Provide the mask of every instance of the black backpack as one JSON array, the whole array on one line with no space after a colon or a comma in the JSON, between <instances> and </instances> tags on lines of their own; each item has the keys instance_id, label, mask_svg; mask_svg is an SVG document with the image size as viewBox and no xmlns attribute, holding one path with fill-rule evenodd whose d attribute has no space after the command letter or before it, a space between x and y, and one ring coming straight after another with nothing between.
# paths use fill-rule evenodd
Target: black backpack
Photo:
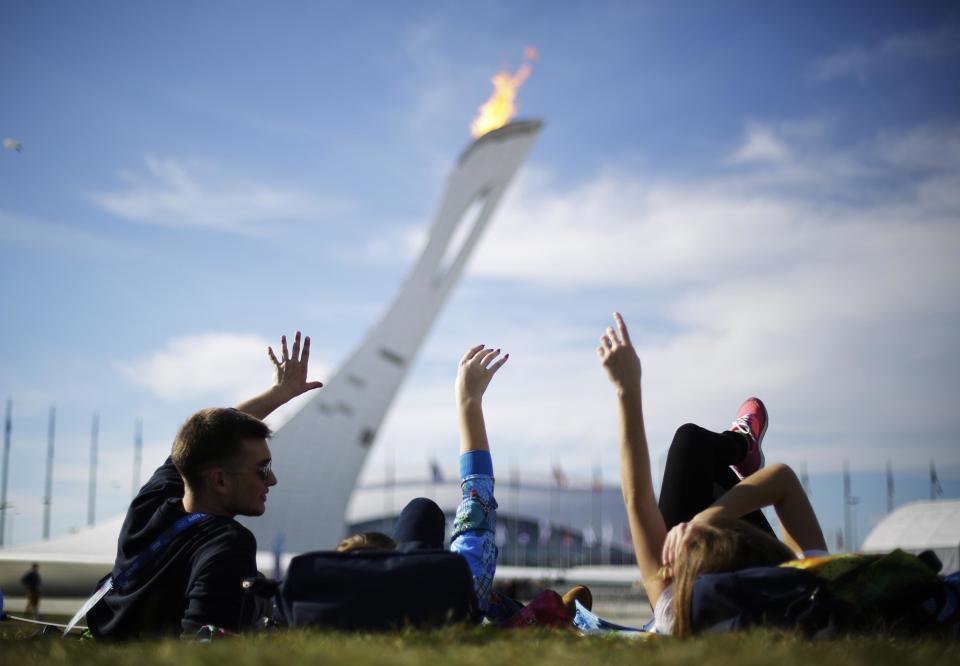
<instances>
[{"instance_id":1,"label":"black backpack","mask_svg":"<svg viewBox=\"0 0 960 666\"><path fill-rule=\"evenodd\" d=\"M313 626L345 630L387 630L407 627L429 628L457 622L478 621L479 617L472 577L465 559L457 554L441 550L418 550L407 552L385 551L357 551L342 553L324 551L302 554L291 560L281 591L283 617L290 626Z\"/></svg>"},{"instance_id":2,"label":"black backpack","mask_svg":"<svg viewBox=\"0 0 960 666\"><path fill-rule=\"evenodd\" d=\"M735 630L758 626L798 629L807 635L819 637L843 633L930 633L956 636L960 630L960 577L956 574L944 578L936 575L941 565L932 552L917 556L896 550L882 555L851 554L820 558L823 568L761 567L701 576L695 583L691 606L693 631L710 632Z\"/></svg>"},{"instance_id":3,"label":"black backpack","mask_svg":"<svg viewBox=\"0 0 960 666\"><path fill-rule=\"evenodd\" d=\"M851 608L831 595L824 581L809 572L797 569L776 567L757 567L732 572L702 575L695 582L691 606L691 620L694 632L719 632L740 630L758 626L801 630L806 636L832 636L847 627Z\"/></svg>"}]
</instances>

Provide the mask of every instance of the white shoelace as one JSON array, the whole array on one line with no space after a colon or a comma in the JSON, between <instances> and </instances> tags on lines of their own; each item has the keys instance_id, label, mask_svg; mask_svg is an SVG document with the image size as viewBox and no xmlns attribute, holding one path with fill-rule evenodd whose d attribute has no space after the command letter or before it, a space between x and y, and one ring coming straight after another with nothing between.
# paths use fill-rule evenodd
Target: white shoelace
<instances>
[{"instance_id":1,"label":"white shoelace","mask_svg":"<svg viewBox=\"0 0 960 666\"><path fill-rule=\"evenodd\" d=\"M753 434L750 428L750 419L749 415L743 415L732 422L732 429L743 434L748 435L754 444L756 446L756 438Z\"/></svg>"}]
</instances>

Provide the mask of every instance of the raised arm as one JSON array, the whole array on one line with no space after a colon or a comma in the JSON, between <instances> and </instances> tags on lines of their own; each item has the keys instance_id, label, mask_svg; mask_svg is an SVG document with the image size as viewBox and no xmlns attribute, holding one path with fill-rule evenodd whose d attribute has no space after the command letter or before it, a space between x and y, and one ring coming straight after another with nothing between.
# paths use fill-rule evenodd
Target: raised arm
<instances>
[{"instance_id":1,"label":"raised arm","mask_svg":"<svg viewBox=\"0 0 960 666\"><path fill-rule=\"evenodd\" d=\"M460 464L462 499L455 518L451 549L466 559L472 575L479 608L486 611L496 567L497 550L495 542L496 516L497 504L493 494L494 488L493 470L482 409L482 398L493 376L508 359L509 355L500 356L500 349L487 349L480 345L470 349L460 361L455 388L460 434Z\"/></svg>"},{"instance_id":2,"label":"raised arm","mask_svg":"<svg viewBox=\"0 0 960 666\"><path fill-rule=\"evenodd\" d=\"M307 381L310 350L310 336L304 337L301 351L301 333L297 330L291 354L288 353L286 336L281 336L281 356L279 360L270 346L267 350L268 355L274 366L274 384L264 392L237 405L236 409L257 418L262 419L293 398L303 393L324 386L320 381Z\"/></svg>"},{"instance_id":3,"label":"raised arm","mask_svg":"<svg viewBox=\"0 0 960 666\"><path fill-rule=\"evenodd\" d=\"M500 349L485 349L482 344L468 350L460 362L455 389L457 405L460 436L460 454L476 451L489 451L489 447L482 410L482 398L494 374L509 359L509 353L497 359L500 353Z\"/></svg>"},{"instance_id":4,"label":"raised arm","mask_svg":"<svg viewBox=\"0 0 960 666\"><path fill-rule=\"evenodd\" d=\"M709 507L694 517L694 521L708 521L716 517L738 518L755 510L768 506L774 507L783 528L785 544L796 553L811 550L827 550L826 544L821 528L804 489L792 469L784 464L775 464L766 467L749 476L722 495Z\"/></svg>"},{"instance_id":5,"label":"raised arm","mask_svg":"<svg viewBox=\"0 0 960 666\"><path fill-rule=\"evenodd\" d=\"M739 518L749 513L773 505L781 523L785 545L796 554L806 551L817 550L827 551L827 547L820 525L801 483L789 466L778 463L762 468L727 491L710 506L693 517L690 522L677 524L667 535L662 554L664 570L669 577L673 575L678 555L698 531L699 526L719 518Z\"/></svg>"},{"instance_id":6,"label":"raised arm","mask_svg":"<svg viewBox=\"0 0 960 666\"><path fill-rule=\"evenodd\" d=\"M616 391L620 418L620 447L621 485L631 531L633 545L642 580L650 603L654 605L667 584L659 574L661 567L661 554L666 532L665 524L655 498L642 410L641 385L641 364L630 339L628 330L620 314L614 313L616 331L610 326L601 338L597 353Z\"/></svg>"}]
</instances>

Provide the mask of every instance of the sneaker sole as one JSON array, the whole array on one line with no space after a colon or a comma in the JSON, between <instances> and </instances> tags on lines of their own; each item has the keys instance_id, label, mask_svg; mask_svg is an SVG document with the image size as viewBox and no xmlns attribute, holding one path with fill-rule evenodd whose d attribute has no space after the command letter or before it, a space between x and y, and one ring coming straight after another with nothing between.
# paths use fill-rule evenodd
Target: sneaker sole
<instances>
[{"instance_id":1,"label":"sneaker sole","mask_svg":"<svg viewBox=\"0 0 960 666\"><path fill-rule=\"evenodd\" d=\"M760 464L758 469L762 469L765 465L765 458L762 447L762 440L763 440L767 429L769 425L769 417L767 409L763 401L755 397L753 399L759 404L762 409L764 418L764 423L758 440L759 444L758 445L760 456Z\"/></svg>"},{"instance_id":2,"label":"sneaker sole","mask_svg":"<svg viewBox=\"0 0 960 666\"><path fill-rule=\"evenodd\" d=\"M764 468L765 464L765 458L762 447L762 442L769 424L769 417L767 409L762 400L752 395L748 400L753 400L757 402L761 408L764 416L763 423L760 434L757 440L760 444L759 446L760 462L758 470ZM742 482L746 477L742 475L735 465L730 465L729 467Z\"/></svg>"}]
</instances>

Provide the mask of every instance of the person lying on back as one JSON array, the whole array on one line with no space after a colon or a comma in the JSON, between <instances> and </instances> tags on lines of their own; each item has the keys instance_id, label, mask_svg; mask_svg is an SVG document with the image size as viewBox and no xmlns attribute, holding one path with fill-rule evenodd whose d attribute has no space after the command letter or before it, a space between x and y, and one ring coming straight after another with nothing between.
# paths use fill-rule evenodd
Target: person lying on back
<instances>
[{"instance_id":1,"label":"person lying on back","mask_svg":"<svg viewBox=\"0 0 960 666\"><path fill-rule=\"evenodd\" d=\"M482 407L482 399L494 375L508 360L510 354L500 355L500 350L477 345L469 349L459 361L455 389L460 438L459 457L462 499L456 512L450 550L464 557L470 570L479 609L486 612L491 594L497 559L495 537L497 503L494 497L493 466ZM438 549L443 547L446 523L444 511L431 499L419 497L410 501L401 512L392 537L378 532L368 532L351 535L336 545L336 551Z\"/></svg>"},{"instance_id":2,"label":"person lying on back","mask_svg":"<svg viewBox=\"0 0 960 666\"><path fill-rule=\"evenodd\" d=\"M95 637L114 641L159 636L194 637L200 628L211 625L232 633L250 625L256 614L253 603L245 603L242 580L256 576L256 539L250 531L234 519L236 515L259 516L265 512L268 492L278 481L271 468L270 430L261 420L292 398L323 385L307 379L310 337L302 339L298 330L290 355L285 336L281 338L281 359L267 348L275 369L275 382L267 391L233 408L206 408L194 414L181 427L173 443L171 456L158 468L131 503L122 526L115 565L110 578L113 588L86 613L87 624Z\"/></svg>"}]
</instances>

